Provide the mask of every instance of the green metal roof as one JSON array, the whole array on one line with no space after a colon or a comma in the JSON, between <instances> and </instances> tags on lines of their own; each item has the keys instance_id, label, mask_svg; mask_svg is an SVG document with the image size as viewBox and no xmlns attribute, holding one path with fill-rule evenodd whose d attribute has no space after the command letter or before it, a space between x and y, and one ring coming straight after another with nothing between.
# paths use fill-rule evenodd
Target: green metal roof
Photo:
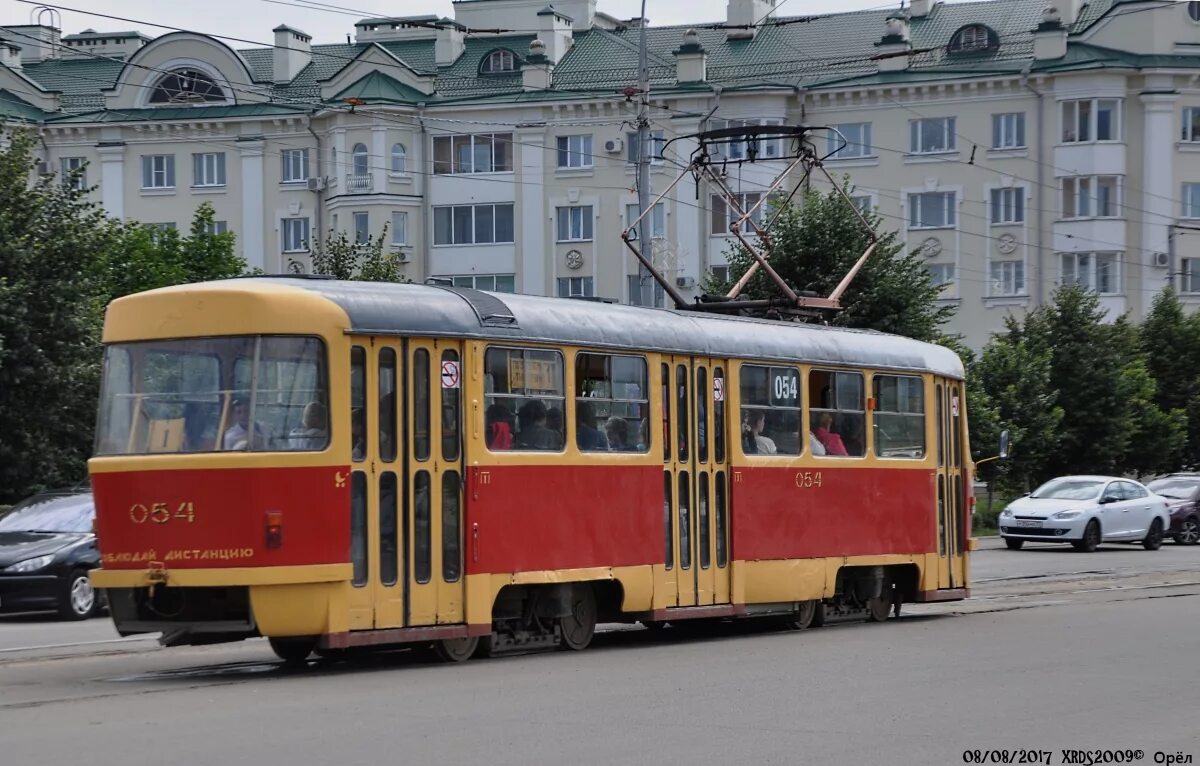
<instances>
[{"instance_id":1,"label":"green metal roof","mask_svg":"<svg viewBox=\"0 0 1200 766\"><path fill-rule=\"evenodd\" d=\"M427 95L377 70L369 73L338 93L333 100L340 101L350 98L362 99L368 103L418 103L428 99Z\"/></svg>"},{"instance_id":2,"label":"green metal roof","mask_svg":"<svg viewBox=\"0 0 1200 766\"><path fill-rule=\"evenodd\" d=\"M25 101L15 94L5 89L0 89L0 115L7 118L31 122L41 122L51 115Z\"/></svg>"}]
</instances>

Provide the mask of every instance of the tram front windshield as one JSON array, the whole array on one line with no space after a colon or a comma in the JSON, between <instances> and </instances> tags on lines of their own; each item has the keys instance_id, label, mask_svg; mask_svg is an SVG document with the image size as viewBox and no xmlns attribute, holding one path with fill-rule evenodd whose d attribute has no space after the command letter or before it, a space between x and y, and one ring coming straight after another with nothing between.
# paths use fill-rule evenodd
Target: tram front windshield
<instances>
[{"instance_id":1,"label":"tram front windshield","mask_svg":"<svg viewBox=\"0 0 1200 766\"><path fill-rule=\"evenodd\" d=\"M321 451L329 445L327 366L324 345L318 338L269 336L220 337L112 344L106 348L95 454L112 455L241 451Z\"/></svg>"}]
</instances>

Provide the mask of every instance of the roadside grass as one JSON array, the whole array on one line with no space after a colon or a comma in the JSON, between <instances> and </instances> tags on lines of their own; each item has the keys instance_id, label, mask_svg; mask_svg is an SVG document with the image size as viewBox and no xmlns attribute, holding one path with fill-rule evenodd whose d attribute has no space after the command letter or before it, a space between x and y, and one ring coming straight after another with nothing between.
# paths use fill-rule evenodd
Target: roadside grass
<instances>
[{"instance_id":1,"label":"roadside grass","mask_svg":"<svg viewBox=\"0 0 1200 766\"><path fill-rule=\"evenodd\" d=\"M973 516L973 535L995 535L999 533L997 520L999 514L1012 499L995 496L990 504L985 493L976 496L975 512Z\"/></svg>"}]
</instances>

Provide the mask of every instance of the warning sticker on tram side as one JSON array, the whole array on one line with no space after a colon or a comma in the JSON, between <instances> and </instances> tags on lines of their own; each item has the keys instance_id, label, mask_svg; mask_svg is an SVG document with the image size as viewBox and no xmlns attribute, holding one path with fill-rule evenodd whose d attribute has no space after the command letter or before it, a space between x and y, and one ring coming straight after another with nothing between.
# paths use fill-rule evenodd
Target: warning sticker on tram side
<instances>
[{"instance_id":1,"label":"warning sticker on tram side","mask_svg":"<svg viewBox=\"0 0 1200 766\"><path fill-rule=\"evenodd\" d=\"M713 385L713 401L724 401L724 378L714 377L712 381Z\"/></svg>"},{"instance_id":2,"label":"warning sticker on tram side","mask_svg":"<svg viewBox=\"0 0 1200 766\"><path fill-rule=\"evenodd\" d=\"M443 361L441 364L441 382L443 388L451 389L459 387L460 379L460 374L459 363L456 361Z\"/></svg>"}]
</instances>

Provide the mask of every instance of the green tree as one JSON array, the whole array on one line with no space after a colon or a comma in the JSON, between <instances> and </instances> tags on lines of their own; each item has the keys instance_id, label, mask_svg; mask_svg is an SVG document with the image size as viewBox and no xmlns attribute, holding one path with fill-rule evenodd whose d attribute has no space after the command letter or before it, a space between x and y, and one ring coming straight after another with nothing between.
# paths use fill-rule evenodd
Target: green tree
<instances>
[{"instance_id":1,"label":"green tree","mask_svg":"<svg viewBox=\"0 0 1200 766\"><path fill-rule=\"evenodd\" d=\"M1160 406L1159 386L1149 368L1148 357L1139 342L1142 332L1124 316L1108 327L1113 337L1113 346L1122 356L1120 382L1120 395L1130 418L1130 437L1126 453L1121 463L1123 471L1139 475L1167 472L1177 468L1184 452L1187 436L1186 400L1181 402L1182 406L1171 408Z\"/></svg>"},{"instance_id":2,"label":"green tree","mask_svg":"<svg viewBox=\"0 0 1200 766\"><path fill-rule=\"evenodd\" d=\"M903 247L894 230L880 235L878 246L841 298L842 309L830 321L837 326L873 329L934 342L942 336L942 325L951 318L954 309L936 304L941 288L933 283L919 256L902 252ZM801 205L786 204L770 231L773 247L769 263L793 289L825 296L831 292L867 247L869 239L852 207L834 190L824 194L814 191L804 193ZM730 284L706 281L707 292L724 292L744 274L755 258L738 244L728 252ZM778 288L761 269L751 279L743 295L750 298L779 297ZM868 222L878 231L881 221L875 213L867 213Z\"/></svg>"},{"instance_id":3,"label":"green tree","mask_svg":"<svg viewBox=\"0 0 1200 766\"><path fill-rule=\"evenodd\" d=\"M314 248L312 256L312 268L314 274L330 276L342 280L354 280L384 282L411 282L402 273L401 251L386 245L387 224L378 237L369 237L366 242L358 243L351 241L344 231L329 236Z\"/></svg>"},{"instance_id":4,"label":"green tree","mask_svg":"<svg viewBox=\"0 0 1200 766\"><path fill-rule=\"evenodd\" d=\"M9 134L10 144L0 154L0 274L0 426L0 503L11 502L45 486L73 484L85 477L85 459L90 453L98 380L100 304L92 258L105 245L107 226L102 213L87 199L86 194L52 175L36 176L35 137L18 130Z\"/></svg>"},{"instance_id":5,"label":"green tree","mask_svg":"<svg viewBox=\"0 0 1200 766\"><path fill-rule=\"evenodd\" d=\"M1187 466L1200 466L1200 311L1188 316L1175 290L1169 286L1155 298L1151 310L1139 328L1138 339L1146 366L1156 385L1154 402L1164 413L1183 412L1186 423L1187 434L1177 462ZM1178 465L1166 466L1163 470L1178 469Z\"/></svg>"}]
</instances>

